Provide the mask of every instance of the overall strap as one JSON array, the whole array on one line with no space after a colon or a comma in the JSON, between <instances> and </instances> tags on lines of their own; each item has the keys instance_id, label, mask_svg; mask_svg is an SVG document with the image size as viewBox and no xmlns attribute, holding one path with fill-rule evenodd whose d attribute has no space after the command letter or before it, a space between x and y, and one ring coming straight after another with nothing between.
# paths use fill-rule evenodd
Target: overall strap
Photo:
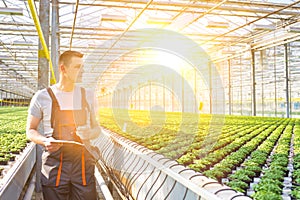
<instances>
[{"instance_id":1,"label":"overall strap","mask_svg":"<svg viewBox=\"0 0 300 200\"><path fill-rule=\"evenodd\" d=\"M52 100L52 104L51 117L51 128L54 128L54 118L55 118L54 116L57 108L58 109L60 110L60 107L58 103L57 99L54 94L51 88L49 86L47 89L48 93ZM59 163L59 167L57 172L55 185L56 187L59 186L61 177L62 170L63 158L63 151L61 151L60 154Z\"/></svg>"},{"instance_id":2,"label":"overall strap","mask_svg":"<svg viewBox=\"0 0 300 200\"><path fill-rule=\"evenodd\" d=\"M50 96L52 100L52 104L51 119L51 128L55 127L54 126L54 119L53 115L55 114L55 110L56 108L60 109L60 107L58 103L57 99L54 94L51 88L49 86L47 89L48 93Z\"/></svg>"},{"instance_id":3,"label":"overall strap","mask_svg":"<svg viewBox=\"0 0 300 200\"><path fill-rule=\"evenodd\" d=\"M81 162L81 167L82 181L82 185L86 186L87 184L86 177L86 173L85 158L85 154L84 149L82 149ZM82 111L83 109L87 109L87 111L86 116L90 114L90 108L86 98L86 91L85 89L81 87L81 95Z\"/></svg>"},{"instance_id":4,"label":"overall strap","mask_svg":"<svg viewBox=\"0 0 300 200\"><path fill-rule=\"evenodd\" d=\"M86 92L84 88L81 87L81 91L82 103L82 109L86 107L90 113L90 108L88 103L87 102L86 96Z\"/></svg>"}]
</instances>

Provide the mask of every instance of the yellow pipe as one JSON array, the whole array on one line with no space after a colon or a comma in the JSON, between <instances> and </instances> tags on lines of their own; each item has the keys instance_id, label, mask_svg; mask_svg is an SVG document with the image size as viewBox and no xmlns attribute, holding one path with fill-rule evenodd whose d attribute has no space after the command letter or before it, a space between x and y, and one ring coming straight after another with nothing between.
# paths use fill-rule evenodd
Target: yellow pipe
<instances>
[{"instance_id":1,"label":"yellow pipe","mask_svg":"<svg viewBox=\"0 0 300 200\"><path fill-rule=\"evenodd\" d=\"M17 102L6 100L4 100L0 99L0 102L8 103L13 104L18 104L29 103L27 102Z\"/></svg>"},{"instance_id":2,"label":"yellow pipe","mask_svg":"<svg viewBox=\"0 0 300 200\"><path fill-rule=\"evenodd\" d=\"M52 63L48 49L46 44L42 30L40 25L40 21L39 21L38 17L34 4L33 0L28 0L29 7L38 33L38 35L40 39L43 49L44 53L46 57L49 62L50 65L51 75L50 83L51 85L56 83L56 80L53 68Z\"/></svg>"}]
</instances>

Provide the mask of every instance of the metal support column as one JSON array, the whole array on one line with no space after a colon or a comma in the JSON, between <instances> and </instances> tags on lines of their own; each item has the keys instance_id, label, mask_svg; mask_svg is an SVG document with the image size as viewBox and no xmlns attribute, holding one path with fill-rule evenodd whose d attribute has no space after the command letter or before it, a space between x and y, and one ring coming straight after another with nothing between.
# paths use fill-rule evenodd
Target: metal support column
<instances>
[{"instance_id":1,"label":"metal support column","mask_svg":"<svg viewBox=\"0 0 300 200\"><path fill-rule=\"evenodd\" d=\"M53 66L54 72L57 81L59 77L58 63L59 53L59 51L58 53L59 45L58 27L59 23L59 9L58 0L52 0L52 12L51 31L51 58Z\"/></svg>"},{"instance_id":2,"label":"metal support column","mask_svg":"<svg viewBox=\"0 0 300 200\"><path fill-rule=\"evenodd\" d=\"M241 66L240 69L240 114L243 115L243 77L242 73L243 71ZM240 61L238 62L242 63L242 58L240 55L239 59L240 57Z\"/></svg>"},{"instance_id":3,"label":"metal support column","mask_svg":"<svg viewBox=\"0 0 300 200\"><path fill-rule=\"evenodd\" d=\"M181 82L182 87L181 90L182 88L181 94L182 108L182 112L185 112L185 103L184 88L184 68L182 71L182 76L181 74L182 80L182 84Z\"/></svg>"},{"instance_id":4,"label":"metal support column","mask_svg":"<svg viewBox=\"0 0 300 200\"><path fill-rule=\"evenodd\" d=\"M212 69L211 71L212 64L210 60L208 63L209 80L209 103L210 107L209 109L209 113L212 114L212 108L213 110L212 103L213 103L212 100L212 95L213 97L212 92Z\"/></svg>"},{"instance_id":5,"label":"metal support column","mask_svg":"<svg viewBox=\"0 0 300 200\"><path fill-rule=\"evenodd\" d=\"M119 90L119 99L118 97L119 101L118 105L119 103L119 108L121 108L122 110L124 103L124 99L125 99L123 94L125 93L123 92L124 90L125 89L121 88Z\"/></svg>"},{"instance_id":6,"label":"metal support column","mask_svg":"<svg viewBox=\"0 0 300 200\"><path fill-rule=\"evenodd\" d=\"M113 104L113 108L120 108L119 105L120 100L119 99L119 95L120 97L119 93L119 89L117 89L114 91L115 95L115 96Z\"/></svg>"},{"instance_id":7,"label":"metal support column","mask_svg":"<svg viewBox=\"0 0 300 200\"><path fill-rule=\"evenodd\" d=\"M252 86L252 116L256 116L256 89L255 72L255 51L253 50L251 50L251 63L252 79L252 84L251 82Z\"/></svg>"},{"instance_id":8,"label":"metal support column","mask_svg":"<svg viewBox=\"0 0 300 200\"><path fill-rule=\"evenodd\" d=\"M151 110L152 104L152 94L151 96L152 90L152 82L153 81L149 80L149 110Z\"/></svg>"},{"instance_id":9,"label":"metal support column","mask_svg":"<svg viewBox=\"0 0 300 200\"><path fill-rule=\"evenodd\" d=\"M264 70L263 72L264 65L263 61L264 57L264 50L260 50L260 59L261 75L261 105L262 103L261 108L262 116L264 116L264 74L263 76Z\"/></svg>"},{"instance_id":10,"label":"metal support column","mask_svg":"<svg viewBox=\"0 0 300 200\"><path fill-rule=\"evenodd\" d=\"M39 39L38 60L38 89L41 89L49 86L49 63L43 50L42 44L41 43ZM46 45L49 47L49 21L50 5L50 1L48 0L40 0L39 9L39 18ZM41 177L41 158L42 150L40 146L36 145L37 150L36 155L36 173L36 187L35 189L37 193L40 193L42 189L40 181ZM42 131L40 127L38 131Z\"/></svg>"},{"instance_id":11,"label":"metal support column","mask_svg":"<svg viewBox=\"0 0 300 200\"><path fill-rule=\"evenodd\" d=\"M199 109L197 108L200 108L200 105L198 105L197 100L197 71L195 67L194 70L194 112L197 113Z\"/></svg>"},{"instance_id":12,"label":"metal support column","mask_svg":"<svg viewBox=\"0 0 300 200\"><path fill-rule=\"evenodd\" d=\"M277 99L277 79L276 70L277 72L276 67L276 45L274 48L274 61L273 59L274 65L274 90L275 106L275 117L277 117L277 102L278 104Z\"/></svg>"},{"instance_id":13,"label":"metal support column","mask_svg":"<svg viewBox=\"0 0 300 200\"><path fill-rule=\"evenodd\" d=\"M5 91L5 96L4 100L8 101L7 100L7 91ZM6 102L3 103L5 104L3 105L8 106L8 103Z\"/></svg>"},{"instance_id":14,"label":"metal support column","mask_svg":"<svg viewBox=\"0 0 300 200\"><path fill-rule=\"evenodd\" d=\"M122 89L117 89L117 106L120 110L122 107Z\"/></svg>"},{"instance_id":15,"label":"metal support column","mask_svg":"<svg viewBox=\"0 0 300 200\"><path fill-rule=\"evenodd\" d=\"M117 89L114 91L115 95L115 96L113 104L113 108L120 108L119 105L119 89Z\"/></svg>"},{"instance_id":16,"label":"metal support column","mask_svg":"<svg viewBox=\"0 0 300 200\"><path fill-rule=\"evenodd\" d=\"M232 99L231 86L232 88L231 83L231 63L229 58L228 60L228 100L229 106L228 104L229 108L228 107L229 111L229 115L233 114L232 113Z\"/></svg>"},{"instance_id":17,"label":"metal support column","mask_svg":"<svg viewBox=\"0 0 300 200\"><path fill-rule=\"evenodd\" d=\"M127 107L125 106L127 101L125 100L127 99L126 94L126 88L122 88L120 91L121 96L121 100L120 104L122 109L125 109Z\"/></svg>"},{"instance_id":18,"label":"metal support column","mask_svg":"<svg viewBox=\"0 0 300 200\"><path fill-rule=\"evenodd\" d=\"M159 93L159 89L158 84L155 84L155 104L153 105L159 105L159 99L158 95Z\"/></svg>"},{"instance_id":19,"label":"metal support column","mask_svg":"<svg viewBox=\"0 0 300 200\"><path fill-rule=\"evenodd\" d=\"M138 98L139 103L138 106L139 104L139 109L137 110L141 110L141 87L139 82L138 84L138 93L139 97Z\"/></svg>"},{"instance_id":20,"label":"metal support column","mask_svg":"<svg viewBox=\"0 0 300 200\"><path fill-rule=\"evenodd\" d=\"M174 86L175 82L174 84L175 81L174 74L170 75L172 76L171 79L172 86L172 90L171 93L172 91L171 95L172 101L172 106L171 104L172 110L170 111L174 112L175 110L174 105L175 107L175 99L174 95L176 95L174 93L175 89L174 91Z\"/></svg>"},{"instance_id":21,"label":"metal support column","mask_svg":"<svg viewBox=\"0 0 300 200\"><path fill-rule=\"evenodd\" d=\"M133 109L134 108L133 97L133 91L132 87L134 86L131 86L133 85L129 86L129 95L128 93L129 97L128 95L129 99L128 97L130 104L130 109Z\"/></svg>"},{"instance_id":22,"label":"metal support column","mask_svg":"<svg viewBox=\"0 0 300 200\"><path fill-rule=\"evenodd\" d=\"M135 97L134 102L134 110L137 110L137 97L136 89L134 90L134 94L131 95L134 95L134 99ZM138 89L138 88L137 87L137 89ZM132 91L133 93L133 90Z\"/></svg>"},{"instance_id":23,"label":"metal support column","mask_svg":"<svg viewBox=\"0 0 300 200\"><path fill-rule=\"evenodd\" d=\"M166 87L166 83L165 76L162 76L163 87L162 88L163 92L162 90L163 94L163 105L164 111L167 111L166 104L165 93Z\"/></svg>"},{"instance_id":24,"label":"metal support column","mask_svg":"<svg viewBox=\"0 0 300 200\"><path fill-rule=\"evenodd\" d=\"M143 110L146 110L147 108L147 98L146 93L147 85L144 85L144 91L143 89L144 93L144 103Z\"/></svg>"},{"instance_id":25,"label":"metal support column","mask_svg":"<svg viewBox=\"0 0 300 200\"><path fill-rule=\"evenodd\" d=\"M44 53L43 48L40 41L39 40L38 60L38 89L42 89L49 86L49 63ZM50 5L50 1L48 0L42 0L40 1L39 14L39 18L46 45L49 46L49 17Z\"/></svg>"},{"instance_id":26,"label":"metal support column","mask_svg":"<svg viewBox=\"0 0 300 200\"><path fill-rule=\"evenodd\" d=\"M288 44L284 44L284 60L285 76L285 84L286 100L286 117L289 118L290 118L290 107L289 90L289 81L288 64Z\"/></svg>"},{"instance_id":27,"label":"metal support column","mask_svg":"<svg viewBox=\"0 0 300 200\"><path fill-rule=\"evenodd\" d=\"M107 95L107 103L109 108L113 108L113 93L111 90Z\"/></svg>"},{"instance_id":28,"label":"metal support column","mask_svg":"<svg viewBox=\"0 0 300 200\"><path fill-rule=\"evenodd\" d=\"M129 97L129 91L130 91L128 87L127 87L125 88L124 89L124 99L123 106L124 104L124 109L128 109L130 106L129 102L130 104Z\"/></svg>"}]
</instances>

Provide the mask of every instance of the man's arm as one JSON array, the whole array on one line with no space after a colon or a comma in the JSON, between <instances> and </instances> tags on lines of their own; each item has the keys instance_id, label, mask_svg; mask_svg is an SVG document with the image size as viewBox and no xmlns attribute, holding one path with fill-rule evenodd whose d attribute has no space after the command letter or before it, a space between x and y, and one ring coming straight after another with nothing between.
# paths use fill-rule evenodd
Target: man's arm
<instances>
[{"instance_id":1,"label":"man's arm","mask_svg":"<svg viewBox=\"0 0 300 200\"><path fill-rule=\"evenodd\" d=\"M85 126L78 126L76 130L76 134L81 138L79 139L86 140L91 140L96 138L99 137L101 132L101 128L97 126L92 128L89 128Z\"/></svg>"},{"instance_id":2,"label":"man's arm","mask_svg":"<svg viewBox=\"0 0 300 200\"><path fill-rule=\"evenodd\" d=\"M96 138L100 136L102 130L101 129L98 122L97 121L96 116L94 114L93 108L91 108L90 113L88 113L90 117L89 118L89 125L91 126L81 126L77 127L76 132L77 135L83 140L91 140Z\"/></svg>"},{"instance_id":3,"label":"man's arm","mask_svg":"<svg viewBox=\"0 0 300 200\"><path fill-rule=\"evenodd\" d=\"M38 126L41 120L38 118L34 116L29 114L27 119L26 132L27 137L32 141L37 144L44 146L47 151L52 152L57 151L62 145L63 144L51 143L51 140L56 140L53 138L48 138L41 134L37 131Z\"/></svg>"}]
</instances>

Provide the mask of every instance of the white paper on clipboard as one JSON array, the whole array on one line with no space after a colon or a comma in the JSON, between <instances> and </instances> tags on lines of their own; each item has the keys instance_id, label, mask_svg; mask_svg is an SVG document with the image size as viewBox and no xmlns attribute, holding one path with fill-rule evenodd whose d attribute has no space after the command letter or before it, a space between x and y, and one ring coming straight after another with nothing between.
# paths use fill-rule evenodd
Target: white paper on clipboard
<instances>
[{"instance_id":1,"label":"white paper on clipboard","mask_svg":"<svg viewBox=\"0 0 300 200\"><path fill-rule=\"evenodd\" d=\"M52 143L56 143L69 144L74 144L78 145L83 146L83 144L75 141L61 140L52 140L48 142Z\"/></svg>"}]
</instances>

